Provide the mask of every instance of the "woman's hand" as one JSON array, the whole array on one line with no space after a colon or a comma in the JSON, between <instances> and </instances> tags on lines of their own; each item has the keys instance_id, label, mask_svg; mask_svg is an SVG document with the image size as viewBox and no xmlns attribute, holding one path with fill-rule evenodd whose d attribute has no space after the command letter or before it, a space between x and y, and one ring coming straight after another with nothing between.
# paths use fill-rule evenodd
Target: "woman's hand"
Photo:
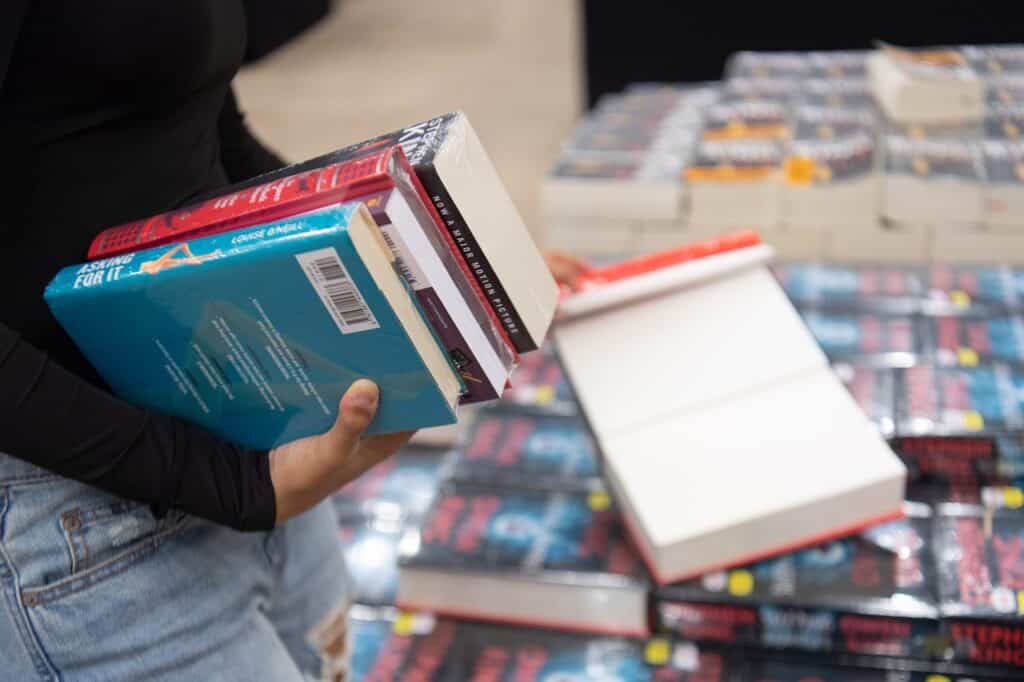
<instances>
[{"instance_id":1,"label":"woman's hand","mask_svg":"<svg viewBox=\"0 0 1024 682\"><path fill-rule=\"evenodd\" d=\"M544 253L545 260L553 276L558 284L566 286L572 289L576 289L578 279L590 270L590 266L585 261L567 253L555 250L549 250Z\"/></svg>"},{"instance_id":2,"label":"woman's hand","mask_svg":"<svg viewBox=\"0 0 1024 682\"><path fill-rule=\"evenodd\" d=\"M360 379L353 383L340 401L338 417L330 430L322 434L298 440L280 446L270 451L270 473L275 492L277 525L304 512L381 461L396 453L412 437L412 432L389 434L363 438L363 434L376 412L379 396L378 387L370 380Z\"/></svg>"}]
</instances>

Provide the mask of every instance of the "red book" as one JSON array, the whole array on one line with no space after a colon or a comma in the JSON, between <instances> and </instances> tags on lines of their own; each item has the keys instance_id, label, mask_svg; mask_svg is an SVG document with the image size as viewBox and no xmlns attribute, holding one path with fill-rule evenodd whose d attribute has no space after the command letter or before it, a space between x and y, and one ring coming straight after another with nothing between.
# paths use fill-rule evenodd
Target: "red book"
<instances>
[{"instance_id":1,"label":"red book","mask_svg":"<svg viewBox=\"0 0 1024 682\"><path fill-rule=\"evenodd\" d=\"M89 250L89 259L102 258L270 222L344 201L364 200L379 224L387 220L377 209L382 192L399 191L422 224L431 228L427 236L440 256L448 273L465 298L472 316L483 330L495 357L491 363L473 351L431 289L414 288L428 318L464 379L468 391L462 402L477 402L496 398L501 394L486 377L495 377L498 363L508 372L517 364L518 356L504 328L460 253L400 147L388 146L355 158L282 177L207 199L179 209L104 230L94 240ZM406 271L399 254L398 264Z\"/></svg>"}]
</instances>

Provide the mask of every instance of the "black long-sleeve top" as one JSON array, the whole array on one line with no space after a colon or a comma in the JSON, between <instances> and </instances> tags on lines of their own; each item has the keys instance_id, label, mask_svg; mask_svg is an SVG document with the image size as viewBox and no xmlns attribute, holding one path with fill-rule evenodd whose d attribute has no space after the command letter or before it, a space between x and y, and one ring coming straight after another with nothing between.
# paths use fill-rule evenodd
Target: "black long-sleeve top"
<instances>
[{"instance_id":1,"label":"black long-sleeve top","mask_svg":"<svg viewBox=\"0 0 1024 682\"><path fill-rule=\"evenodd\" d=\"M154 506L159 511L172 507L240 529L266 529L274 526L275 506L267 452L248 451L220 440L195 425L129 405L111 394L50 314L41 293L59 268L84 260L90 240L104 228L171 209L194 196L283 165L248 133L230 88L245 51L246 19L242 0L175 0L169 3L132 0L3 0L0 4L0 146L3 168L0 184L0 451L69 477Z\"/></svg>"}]
</instances>

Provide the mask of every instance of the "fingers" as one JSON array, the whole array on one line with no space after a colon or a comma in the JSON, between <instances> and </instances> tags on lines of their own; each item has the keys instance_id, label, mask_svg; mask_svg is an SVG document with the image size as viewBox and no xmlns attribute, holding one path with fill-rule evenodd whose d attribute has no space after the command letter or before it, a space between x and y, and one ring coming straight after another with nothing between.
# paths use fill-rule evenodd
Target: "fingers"
<instances>
[{"instance_id":1,"label":"fingers","mask_svg":"<svg viewBox=\"0 0 1024 682\"><path fill-rule=\"evenodd\" d=\"M576 281L590 270L590 266L583 260L569 254L558 251L548 251L545 255L546 262L552 274L558 283L571 287L575 287Z\"/></svg>"}]
</instances>

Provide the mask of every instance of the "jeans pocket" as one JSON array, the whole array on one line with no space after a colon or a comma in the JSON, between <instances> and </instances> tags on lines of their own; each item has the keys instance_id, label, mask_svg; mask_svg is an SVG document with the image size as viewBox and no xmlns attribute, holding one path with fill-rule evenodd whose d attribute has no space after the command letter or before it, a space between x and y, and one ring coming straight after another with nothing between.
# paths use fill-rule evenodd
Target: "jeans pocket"
<instances>
[{"instance_id":1,"label":"jeans pocket","mask_svg":"<svg viewBox=\"0 0 1024 682\"><path fill-rule=\"evenodd\" d=\"M189 517L173 510L158 520L147 505L127 500L81 484L82 493L67 500L66 504L55 510L61 536L66 547L67 560L63 566L53 565L41 586L22 590L27 605L48 601L117 575L136 563L152 555L163 541L184 527Z\"/></svg>"}]
</instances>

